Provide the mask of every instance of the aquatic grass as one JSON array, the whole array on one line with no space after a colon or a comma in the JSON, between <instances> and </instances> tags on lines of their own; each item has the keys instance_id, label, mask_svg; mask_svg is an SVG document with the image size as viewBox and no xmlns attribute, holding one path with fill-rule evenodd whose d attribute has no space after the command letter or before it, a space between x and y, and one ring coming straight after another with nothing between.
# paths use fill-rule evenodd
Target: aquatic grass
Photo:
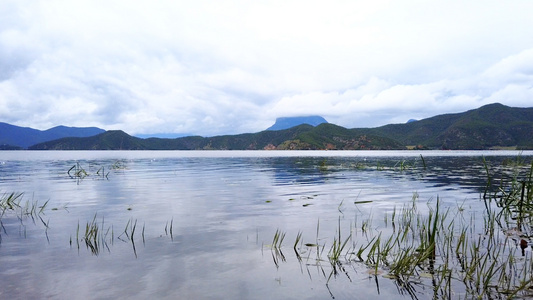
<instances>
[{"instance_id":1,"label":"aquatic grass","mask_svg":"<svg viewBox=\"0 0 533 300\"><path fill-rule=\"evenodd\" d=\"M427 169L427 165L425 160L423 156L422 155L421 153L420 156L420 157L422 161L423 167L424 171L425 170Z\"/></svg>"},{"instance_id":2,"label":"aquatic grass","mask_svg":"<svg viewBox=\"0 0 533 300\"><path fill-rule=\"evenodd\" d=\"M272 242L271 246L270 244L271 249L271 253L274 263L278 268L280 260L282 261L286 261L285 255L283 253L282 249L281 249L283 241L285 238L286 233L281 231L281 230L277 229L274 235Z\"/></svg>"},{"instance_id":3,"label":"aquatic grass","mask_svg":"<svg viewBox=\"0 0 533 300\"><path fill-rule=\"evenodd\" d=\"M328 256L329 260L330 261L332 265L338 264L341 256L347 244L350 240L352 235L348 236L342 243L341 229L340 218L339 219L338 232L338 236L336 235L333 240Z\"/></svg>"},{"instance_id":4,"label":"aquatic grass","mask_svg":"<svg viewBox=\"0 0 533 300\"><path fill-rule=\"evenodd\" d=\"M373 237L369 242L364 244L360 246L356 254L356 255L360 262L364 262L363 255L367 248L371 246L376 238L377 237Z\"/></svg>"},{"instance_id":5,"label":"aquatic grass","mask_svg":"<svg viewBox=\"0 0 533 300\"><path fill-rule=\"evenodd\" d=\"M366 200L368 201L354 201L354 204L364 204L371 203L374 201L370 200Z\"/></svg>"},{"instance_id":6,"label":"aquatic grass","mask_svg":"<svg viewBox=\"0 0 533 300\"><path fill-rule=\"evenodd\" d=\"M116 170L122 170L126 169L126 165L124 161L122 160L119 160L115 161L111 167L111 169Z\"/></svg>"},{"instance_id":7,"label":"aquatic grass","mask_svg":"<svg viewBox=\"0 0 533 300\"><path fill-rule=\"evenodd\" d=\"M171 240L173 241L173 218L172 218L169 225L168 221L165 226L165 233L168 237L169 233L170 233Z\"/></svg>"},{"instance_id":8,"label":"aquatic grass","mask_svg":"<svg viewBox=\"0 0 533 300\"><path fill-rule=\"evenodd\" d=\"M488 211L492 212L490 205L493 201L499 210L496 212L498 221L499 227L515 228L520 232L524 230L527 236L532 236L531 227L522 225L533 223L533 161L526 174L522 174L518 171L513 171L513 177L506 180L501 174L500 185L496 191L488 196L484 196L485 205ZM495 176L489 173L486 177L491 178Z\"/></svg>"},{"instance_id":9,"label":"aquatic grass","mask_svg":"<svg viewBox=\"0 0 533 300\"><path fill-rule=\"evenodd\" d=\"M412 166L405 160L401 160L396 163L393 168L402 171L404 171L411 168Z\"/></svg>"},{"instance_id":10,"label":"aquatic grass","mask_svg":"<svg viewBox=\"0 0 533 300\"><path fill-rule=\"evenodd\" d=\"M339 204L337 208L337 210L340 212L338 213L344 214L342 208L344 202L344 198Z\"/></svg>"},{"instance_id":11,"label":"aquatic grass","mask_svg":"<svg viewBox=\"0 0 533 300\"><path fill-rule=\"evenodd\" d=\"M35 225L38 220L44 226L46 238L48 239L49 220L45 221L43 217L48 201L41 205L37 200L27 200L23 202L24 193L11 192L13 193L6 193L0 196L0 227L5 234L7 234L7 230L4 225L3 218L15 217L19 221L21 228L18 232L26 238L27 234L25 221L30 219ZM0 240L1 242L1 235Z\"/></svg>"},{"instance_id":12,"label":"aquatic grass","mask_svg":"<svg viewBox=\"0 0 533 300\"><path fill-rule=\"evenodd\" d=\"M103 166L101 167L97 170L96 174L101 177L107 179L109 179L109 177L108 177L110 172L105 173L105 167Z\"/></svg>"},{"instance_id":13,"label":"aquatic grass","mask_svg":"<svg viewBox=\"0 0 533 300\"><path fill-rule=\"evenodd\" d=\"M126 169L125 164L121 161L116 161L110 166L96 166L92 166L89 162L89 168L90 169L84 168L80 162L77 162L73 165L67 170L67 175L72 179L76 179L77 184L80 184L82 180L90 176L94 176L95 179L104 179L109 180L109 176L112 171L122 170ZM93 168L93 173L88 170ZM96 173L94 170L96 168Z\"/></svg>"},{"instance_id":14,"label":"aquatic grass","mask_svg":"<svg viewBox=\"0 0 533 300\"><path fill-rule=\"evenodd\" d=\"M271 247L274 249L280 249L284 240L286 233L281 231L282 230L277 229L274 235L274 236Z\"/></svg>"},{"instance_id":15,"label":"aquatic grass","mask_svg":"<svg viewBox=\"0 0 533 300\"><path fill-rule=\"evenodd\" d=\"M96 212L91 221L86 222L85 227L81 227L79 221L76 230L75 239L77 248L80 249L80 243L85 244L92 254L98 256L104 248L110 252L110 245L114 245L115 234L113 225L107 225L103 216L99 221ZM139 236L137 227L138 221L137 219L129 219L121 233L116 238L121 241L127 243L131 243L134 255L137 257L136 241L136 235ZM144 245L146 241L145 234L145 224L143 224L140 235L141 239ZM73 238L71 234L69 241L71 247L73 243Z\"/></svg>"},{"instance_id":16,"label":"aquatic grass","mask_svg":"<svg viewBox=\"0 0 533 300\"><path fill-rule=\"evenodd\" d=\"M299 231L295 239L294 245L293 246L294 250L296 250L299 243L301 243L302 239L302 233L303 232Z\"/></svg>"},{"instance_id":17,"label":"aquatic grass","mask_svg":"<svg viewBox=\"0 0 533 300\"><path fill-rule=\"evenodd\" d=\"M67 173L71 178L75 178L82 179L89 175L88 174L86 170L81 166L79 162L76 162L67 172Z\"/></svg>"},{"instance_id":18,"label":"aquatic grass","mask_svg":"<svg viewBox=\"0 0 533 300\"><path fill-rule=\"evenodd\" d=\"M170 227L169 231L170 231L171 240L173 240L173 218L172 218L170 223Z\"/></svg>"},{"instance_id":19,"label":"aquatic grass","mask_svg":"<svg viewBox=\"0 0 533 300\"><path fill-rule=\"evenodd\" d=\"M94 255L98 255L100 252L102 244L100 243L102 242L105 244L101 237L101 228L100 230L101 225L97 222L96 218L98 217L96 213L91 221L86 223L85 230L84 235L83 233L82 241L84 241L86 246ZM102 218L102 224L104 222Z\"/></svg>"},{"instance_id":20,"label":"aquatic grass","mask_svg":"<svg viewBox=\"0 0 533 300\"><path fill-rule=\"evenodd\" d=\"M401 292L415 297L417 286L430 285L435 298L451 299L457 290L466 293L466 298L490 299L504 297L533 296L529 291L533 284L533 262L530 255L525 255L522 247L522 259L517 257L518 242L513 242L514 237L504 234L508 228L523 228L532 223L533 207L531 199L533 168L533 164L524 179L514 178L506 184L500 180L497 194L485 192L486 209L482 215L482 228L476 228L477 220L473 211L469 220L464 218L464 214L468 212L462 204L445 208L441 199L437 196L436 201L428 200L428 210L419 210L419 195L414 193L411 201L405 204L401 210L394 208L390 217L385 217L385 224L391 226L391 231L378 231L372 230L372 217L362 220L360 229L367 241L354 240L351 248L347 247L352 236L342 237L340 216L335 234L329 243L319 244L319 232L321 221L317 222L316 244L305 244L316 248L317 262L321 261L326 246L331 273L327 278L326 284L340 272L345 272L348 277L346 266L353 264L363 264L375 278L379 275L393 280ZM278 228L272 243L279 246L284 233ZM294 245L295 250L301 239L301 232L298 232ZM490 207L490 201L498 203L496 208ZM348 258L353 255L358 259L352 260ZM530 234L521 238L533 237ZM344 215L340 209L339 214Z\"/></svg>"},{"instance_id":21,"label":"aquatic grass","mask_svg":"<svg viewBox=\"0 0 533 300\"><path fill-rule=\"evenodd\" d=\"M134 245L135 241L135 234L137 226L137 219L133 220L134 219L130 219L126 224L125 228L122 232L117 238L125 242L130 240ZM122 237L125 236L125 238Z\"/></svg>"},{"instance_id":22,"label":"aquatic grass","mask_svg":"<svg viewBox=\"0 0 533 300\"><path fill-rule=\"evenodd\" d=\"M145 244L145 223L143 223L142 231L141 233L143 244Z\"/></svg>"},{"instance_id":23,"label":"aquatic grass","mask_svg":"<svg viewBox=\"0 0 533 300\"><path fill-rule=\"evenodd\" d=\"M19 193L13 192L11 193L7 193L3 195L0 198L0 208L2 211L2 215L7 211L13 211L20 207L20 203L24 193Z\"/></svg>"}]
</instances>

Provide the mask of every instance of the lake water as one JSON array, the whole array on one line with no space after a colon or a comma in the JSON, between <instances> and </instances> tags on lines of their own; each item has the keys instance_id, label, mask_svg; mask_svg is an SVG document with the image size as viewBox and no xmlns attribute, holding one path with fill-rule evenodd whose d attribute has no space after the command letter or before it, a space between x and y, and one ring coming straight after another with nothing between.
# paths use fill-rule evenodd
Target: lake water
<instances>
[{"instance_id":1,"label":"lake water","mask_svg":"<svg viewBox=\"0 0 533 300\"><path fill-rule=\"evenodd\" d=\"M402 207L416 196L422 210L438 198L445 208L466 208L471 217L485 208L481 199L487 180L482 157L495 169L505 160L514 160L518 157L531 165L533 152L499 151L215 151L0 151L0 195L22 193L19 209L5 210L1 216L0 241L0 299L329 299L411 299L413 294L404 293L387 277L369 275L364 264L350 263L342 273L330 276L332 269L328 261L309 258L313 250L303 244L315 243L329 245L339 229L346 235L353 234L353 243L366 239L362 227L374 234L388 229L387 220L394 210ZM270 247L277 230L286 234L281 255ZM414 294L416 299L431 299L431 289L421 283ZM98 229L96 243L88 242L84 239L87 226ZM293 245L300 231L303 235L298 250L303 259L294 252Z\"/></svg>"}]
</instances>

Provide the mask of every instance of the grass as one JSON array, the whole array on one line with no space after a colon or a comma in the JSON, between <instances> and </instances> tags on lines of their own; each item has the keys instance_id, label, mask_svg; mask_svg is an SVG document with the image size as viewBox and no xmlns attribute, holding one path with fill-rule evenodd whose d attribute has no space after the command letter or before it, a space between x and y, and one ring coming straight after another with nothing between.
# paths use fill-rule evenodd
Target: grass
<instances>
[{"instance_id":1,"label":"grass","mask_svg":"<svg viewBox=\"0 0 533 300\"><path fill-rule=\"evenodd\" d=\"M86 223L85 227L80 227L79 221L76 231L75 239L78 250L81 244L85 244L86 248L94 255L99 255L103 249L104 250L111 251L110 246L114 245L114 240L116 239L125 243L130 243L135 257L137 257L137 252L136 243L140 237L141 238L143 246L146 242L145 232L146 228L146 224L143 224L142 228L138 229L137 225L138 223L137 219L131 219L127 221L126 225L119 235L115 237L114 226L106 223L103 216L99 222L97 219L97 214L95 214L92 220ZM71 247L73 243L73 238L71 235L70 243ZM172 234L172 225L171 223L170 228L171 236ZM164 231L168 231L166 227Z\"/></svg>"},{"instance_id":2,"label":"grass","mask_svg":"<svg viewBox=\"0 0 533 300\"><path fill-rule=\"evenodd\" d=\"M85 242L86 248L90 249L93 254L98 255L100 252L102 247L104 246L109 249L106 237L108 236L103 234L104 227L105 225L104 218L102 218L101 225L97 220L97 216L95 213L93 220L89 222L87 222L85 227L85 231L82 237L82 241ZM77 236L79 235L79 223L78 225ZM79 242L78 245L79 248Z\"/></svg>"},{"instance_id":3,"label":"grass","mask_svg":"<svg viewBox=\"0 0 533 300\"><path fill-rule=\"evenodd\" d=\"M45 229L45 233L48 239L49 220L45 221L43 218L45 209L47 208L48 201L41 205L38 201L34 200L30 201L29 200L23 201L23 193L11 192L13 193L6 193L0 196L0 244L2 240L1 233L7 234L7 230L4 225L3 220L4 217L16 217L19 222L20 228L19 232L23 234L26 238L26 221L31 220L32 223L41 222Z\"/></svg>"},{"instance_id":4,"label":"grass","mask_svg":"<svg viewBox=\"0 0 533 300\"><path fill-rule=\"evenodd\" d=\"M526 293L533 280L531 273L526 270L532 261L516 260L517 251L511 246L507 237L502 238L497 230L487 236L468 233L468 227L464 227L457 231L453 218L449 218L450 211L442 211L438 200L425 218L421 213L408 213L400 222L399 229L387 237L380 233L357 247L350 246L351 235L342 238L340 226L331 243L324 247L329 248L327 256L331 269L327 282L333 277L345 272L345 267L354 264L361 264L367 267L373 276L384 274L385 277L395 281L397 286L404 291L412 291L413 284L423 282L431 283L436 298L445 298L455 293L455 289L464 291L473 298L491 298L496 292L511 295ZM273 248L280 252L285 234L278 229L274 237ZM294 245L297 256L301 259L295 247L302 242L302 233L298 232ZM317 250L317 262L322 260L324 253ZM496 219L487 220L490 225L496 226ZM279 266L278 259L275 266Z\"/></svg>"},{"instance_id":5,"label":"grass","mask_svg":"<svg viewBox=\"0 0 533 300\"><path fill-rule=\"evenodd\" d=\"M48 239L49 220L45 221L44 217L49 201L47 201L42 204L35 200L29 201L30 200L23 201L23 193L12 192L4 194L0 197L0 244L2 241L2 234L8 234L7 230L3 222L3 218L14 218L18 219L20 226L19 233L26 237L26 221L30 221L34 223L40 223L44 226L46 238ZM98 256L102 250L106 249L110 252L110 245L112 245L115 238L113 226L106 223L103 216L99 221L96 213L92 219L86 222L82 227L78 221L75 237L71 235L69 241L71 247L75 242L78 249L84 244L91 253ZM136 256L135 241L135 235L139 235L137 227L137 220L130 219L127 223L123 232L117 238L126 242L131 242L135 254ZM145 243L145 225L143 225L140 234L143 244ZM170 235L173 236L173 226L171 220L170 227ZM57 210L57 208L53 208L50 210Z\"/></svg>"},{"instance_id":6,"label":"grass","mask_svg":"<svg viewBox=\"0 0 533 300\"><path fill-rule=\"evenodd\" d=\"M173 240L173 217L170 222L170 226L168 222L166 223L165 227L164 231L165 229L165 233L168 237L169 233L170 233L171 240Z\"/></svg>"},{"instance_id":7,"label":"grass","mask_svg":"<svg viewBox=\"0 0 533 300\"><path fill-rule=\"evenodd\" d=\"M315 263L321 264L321 268L328 267L320 263L328 260L330 270L327 282L334 276L344 274L349 278L347 267L359 265L367 268L372 276L380 276L393 280L402 293L407 293L416 299L416 289L420 286L428 286L437 299L451 299L460 295L464 298L491 299L521 297L533 297L533 258L524 251L533 238L532 226L533 222L533 162L529 167L518 159L494 170L484 159L483 163L488 182L481 198L486 205L481 217L483 226L479 226L474 212L469 219L463 216L468 213L462 204L444 208L441 199L427 201L425 209L420 209L424 205L415 192L411 202L407 203L399 212L395 209L385 220L387 230L373 230L371 217L360 222L363 235L356 240L351 232L355 229L352 222L346 236L342 235L341 216L336 231L329 243L319 244L318 233L321 223L317 223L316 243L304 243L305 235L299 230L292 246L299 261L302 257L302 245L308 246L307 251L315 249L316 253ZM286 233L278 229L274 236L272 248L281 251ZM395 168L401 171L411 167L400 161ZM367 205L372 203L365 201L355 201L354 205ZM338 208L339 213L344 217L343 211ZM422 158L424 170L426 165Z\"/></svg>"},{"instance_id":8,"label":"grass","mask_svg":"<svg viewBox=\"0 0 533 300\"><path fill-rule=\"evenodd\" d=\"M89 175L88 174L86 170L81 166L79 162L76 162L67 172L68 175L72 178L77 178L82 179Z\"/></svg>"},{"instance_id":9,"label":"grass","mask_svg":"<svg viewBox=\"0 0 533 300\"><path fill-rule=\"evenodd\" d=\"M71 167L66 171L69 177L76 180L78 184L87 177L92 176L98 179L104 179L109 180L110 170L116 171L125 170L126 168L124 161L115 161L112 165L107 168L107 171L105 166L99 166L96 172L92 173L78 162L77 162Z\"/></svg>"}]
</instances>

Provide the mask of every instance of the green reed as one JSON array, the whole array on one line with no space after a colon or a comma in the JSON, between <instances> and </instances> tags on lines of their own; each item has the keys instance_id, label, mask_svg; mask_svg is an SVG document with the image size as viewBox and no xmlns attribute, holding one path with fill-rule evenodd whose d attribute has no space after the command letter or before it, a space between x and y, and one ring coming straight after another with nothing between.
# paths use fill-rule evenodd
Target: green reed
<instances>
[{"instance_id":1,"label":"green reed","mask_svg":"<svg viewBox=\"0 0 533 300\"><path fill-rule=\"evenodd\" d=\"M5 234L7 234L7 230L4 226L2 219L4 218L15 217L19 220L22 232L26 238L26 228L25 221L31 219L32 222L35 223L40 221L45 228L45 233L48 239L49 220L45 221L43 217L49 201L47 201L43 204L39 204L39 202L35 200L28 201L30 200L23 201L24 193L18 193L14 192L10 193L6 193L0 196L0 227ZM0 237L0 243L1 241L1 235Z\"/></svg>"},{"instance_id":2,"label":"green reed","mask_svg":"<svg viewBox=\"0 0 533 300\"><path fill-rule=\"evenodd\" d=\"M104 216L99 221L97 218L97 214L95 214L92 220L87 222L83 228L78 221L75 238L77 248L80 249L80 244L85 244L86 248L90 250L92 254L99 255L104 248L110 252L110 245L113 245L115 239L114 226L106 224ZM138 229L137 225L138 223L137 219L131 219L127 221L126 225L119 235L115 238L123 242L130 243L132 247L135 256L137 257L136 240L140 238L144 245L146 241L145 234L145 229L146 225L144 223L141 229ZM72 247L73 242L73 238L71 235L69 242Z\"/></svg>"},{"instance_id":3,"label":"green reed","mask_svg":"<svg viewBox=\"0 0 533 300\"><path fill-rule=\"evenodd\" d=\"M332 265L339 264L340 262L340 258L346 246L351 239L351 235L350 235L343 241L341 233L341 224L340 219L339 217L337 233L334 238L330 249L328 253L328 258Z\"/></svg>"},{"instance_id":4,"label":"green reed","mask_svg":"<svg viewBox=\"0 0 533 300\"><path fill-rule=\"evenodd\" d=\"M109 176L111 172L110 170L114 171L123 170L126 168L124 163L120 161L116 161L113 165L107 167L105 166L99 166L96 172L87 169L81 165L78 161L67 170L67 175L71 178L76 180L78 184L87 177L92 176L97 179L104 179L109 180ZM91 168L90 164L88 168Z\"/></svg>"},{"instance_id":5,"label":"green reed","mask_svg":"<svg viewBox=\"0 0 533 300\"><path fill-rule=\"evenodd\" d=\"M277 229L274 235L274 237L271 245L273 249L280 249L285 238L286 233L281 231L282 230Z\"/></svg>"},{"instance_id":6,"label":"green reed","mask_svg":"<svg viewBox=\"0 0 533 300\"><path fill-rule=\"evenodd\" d=\"M76 162L67 172L68 175L72 178L77 178L82 179L89 175L88 174L86 170L81 165L79 162Z\"/></svg>"},{"instance_id":7,"label":"green reed","mask_svg":"<svg viewBox=\"0 0 533 300\"><path fill-rule=\"evenodd\" d=\"M529 247L533 238L529 224L533 224L533 164L527 170L524 163L508 164L512 168L519 168L519 170L509 170L507 166L497 169L501 174L501 179L497 180L498 176L484 159L483 162L488 182L482 197L485 202L485 209L477 215L473 211L468 219L464 217L468 212L463 205L444 207L441 199L437 196L436 201L427 201L427 210L420 210L421 203L418 194L414 192L412 201L407 203L399 211L395 208L390 216L386 216L384 224L392 230L375 232L372 225L372 217L361 222L360 230L364 235L356 240L351 234L342 238L340 216L337 229L330 242L320 245L318 241L319 221L317 225L316 243L310 244L308 251L316 248L317 264L322 260L326 252L331 270L327 282L342 270L348 276L345 266L357 264L366 266L372 274L393 280L400 289L413 296L418 285L429 285L436 299L451 299L462 293L461 297L483 299L522 297L531 297L533 284L533 254L526 254L524 248ZM275 233L273 244L281 246L280 240L286 235L279 229ZM303 243L303 234L300 230L295 239L294 248ZM320 248L330 250L320 252ZM340 215L344 216L343 211L339 210Z\"/></svg>"},{"instance_id":8,"label":"green reed","mask_svg":"<svg viewBox=\"0 0 533 300\"><path fill-rule=\"evenodd\" d=\"M168 237L169 233L170 233L171 240L173 241L173 218L172 218L169 225L168 221L165 226L165 233Z\"/></svg>"}]
</instances>

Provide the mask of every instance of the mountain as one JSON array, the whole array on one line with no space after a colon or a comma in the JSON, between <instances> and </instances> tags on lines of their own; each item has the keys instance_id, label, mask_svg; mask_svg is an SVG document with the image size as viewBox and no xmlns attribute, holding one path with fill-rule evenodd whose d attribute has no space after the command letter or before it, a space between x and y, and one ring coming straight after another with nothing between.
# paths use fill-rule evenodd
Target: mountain
<instances>
[{"instance_id":1,"label":"mountain","mask_svg":"<svg viewBox=\"0 0 533 300\"><path fill-rule=\"evenodd\" d=\"M22 127L0 122L0 145L4 148L27 148L32 145L43 142L54 140L65 137L87 137L99 134L105 132L105 130L94 127L83 127L85 128L60 126L54 127L43 131L26 127Z\"/></svg>"},{"instance_id":2,"label":"mountain","mask_svg":"<svg viewBox=\"0 0 533 300\"><path fill-rule=\"evenodd\" d=\"M191 134L187 134L171 133L156 133L152 134L138 134L134 136L142 139L153 138L165 138L169 139L178 138L186 136L191 136Z\"/></svg>"},{"instance_id":3,"label":"mountain","mask_svg":"<svg viewBox=\"0 0 533 300\"><path fill-rule=\"evenodd\" d=\"M58 140L41 143L30 147L29 150L254 150L273 149L288 150L297 149L306 150L329 149L344 149L348 150L363 149L405 149L403 145L391 139L371 136L364 134L353 133L348 129L328 123L324 123L315 127L305 124L283 130L273 131L268 130L256 133L210 137L191 136L174 139L151 138L143 139L131 136L122 131L108 131L95 136L84 138L63 138Z\"/></svg>"},{"instance_id":4,"label":"mountain","mask_svg":"<svg viewBox=\"0 0 533 300\"><path fill-rule=\"evenodd\" d=\"M521 149L533 149L533 108L515 108L497 104L492 104L461 113L440 115L433 117L403 124L392 124L374 128L356 128L350 129L327 123L316 125L303 124L283 130L267 130L256 133L207 137L191 136L173 139L155 138L142 139L130 136L122 131L108 131L95 136L83 138L64 138L35 145L28 148L38 150L127 150L256 150L267 149L314 150L318 149L339 150L349 150L368 149L373 150L394 149L491 149L503 147Z\"/></svg>"},{"instance_id":5,"label":"mountain","mask_svg":"<svg viewBox=\"0 0 533 300\"><path fill-rule=\"evenodd\" d=\"M308 124L312 126L316 126L323 123L328 123L323 117L319 116L308 116L304 117L283 117L277 118L275 124L265 130L282 130L286 129L303 124Z\"/></svg>"},{"instance_id":6,"label":"mountain","mask_svg":"<svg viewBox=\"0 0 533 300\"><path fill-rule=\"evenodd\" d=\"M533 149L533 108L515 108L496 103L461 113L440 115L410 123L402 124L392 124L374 128L353 130L360 134L371 134L394 139L407 146L415 146L432 149L490 149L496 147L515 147L519 149Z\"/></svg>"}]
</instances>

